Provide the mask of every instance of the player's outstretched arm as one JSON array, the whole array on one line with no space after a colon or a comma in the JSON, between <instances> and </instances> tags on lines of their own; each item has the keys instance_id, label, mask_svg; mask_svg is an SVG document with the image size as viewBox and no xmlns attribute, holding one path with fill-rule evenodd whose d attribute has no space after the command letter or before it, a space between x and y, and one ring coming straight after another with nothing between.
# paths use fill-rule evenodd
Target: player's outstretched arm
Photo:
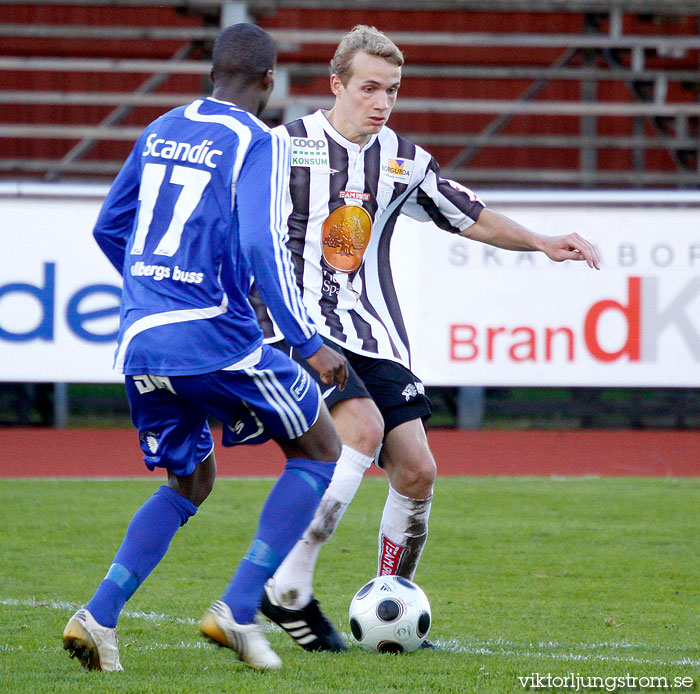
<instances>
[{"instance_id":1,"label":"player's outstretched arm","mask_svg":"<svg viewBox=\"0 0 700 694\"><path fill-rule=\"evenodd\" d=\"M552 260L559 262L566 260L584 261L592 268L600 269L600 258L596 246L577 233L558 236L546 236L535 233L506 216L489 209L483 209L479 217L478 221L460 233L465 237L504 249L518 251L541 251Z\"/></svg>"},{"instance_id":2,"label":"player's outstretched arm","mask_svg":"<svg viewBox=\"0 0 700 694\"><path fill-rule=\"evenodd\" d=\"M324 344L313 354L306 359L307 363L319 373L322 381L328 385L333 383L337 383L340 390L344 390L348 377L348 369L347 362L344 356L338 352Z\"/></svg>"},{"instance_id":3,"label":"player's outstretched arm","mask_svg":"<svg viewBox=\"0 0 700 694\"><path fill-rule=\"evenodd\" d=\"M577 233L572 233L567 235L548 237L542 237L543 248L541 250L551 259L558 262L566 260L585 261L590 268L600 269L600 260L598 251L594 244L588 241Z\"/></svg>"}]
</instances>

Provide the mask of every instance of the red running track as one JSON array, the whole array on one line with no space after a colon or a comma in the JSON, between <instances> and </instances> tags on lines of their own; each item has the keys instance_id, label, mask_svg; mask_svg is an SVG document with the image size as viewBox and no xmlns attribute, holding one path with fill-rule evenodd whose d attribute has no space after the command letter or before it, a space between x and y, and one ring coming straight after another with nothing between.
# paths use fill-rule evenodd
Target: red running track
<instances>
[{"instance_id":1,"label":"red running track","mask_svg":"<svg viewBox=\"0 0 700 694\"><path fill-rule=\"evenodd\" d=\"M620 476L667 476L700 477L700 431L462 431L435 429L429 431L429 441L441 475L445 475ZM0 477L138 477L152 474L143 465L135 431L131 429L104 429L59 430L28 428L0 428ZM216 449L219 476L278 476L285 460L276 445L269 443L262 446L247 446L226 449L218 444ZM367 474L383 474L374 468ZM220 439L219 432L215 431L215 438Z\"/></svg>"}]
</instances>

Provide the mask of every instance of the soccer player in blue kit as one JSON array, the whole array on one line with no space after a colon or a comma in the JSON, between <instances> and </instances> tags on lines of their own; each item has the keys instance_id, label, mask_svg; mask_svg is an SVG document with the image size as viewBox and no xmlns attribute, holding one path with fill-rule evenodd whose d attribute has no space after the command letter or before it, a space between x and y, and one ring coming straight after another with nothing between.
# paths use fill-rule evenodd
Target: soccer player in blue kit
<instances>
[{"instance_id":1,"label":"soccer player in blue kit","mask_svg":"<svg viewBox=\"0 0 700 694\"><path fill-rule=\"evenodd\" d=\"M238 24L221 31L213 49L213 95L163 114L145 129L107 195L93 233L99 245L124 278L115 370L125 374L126 390L147 468L165 468L168 480L135 514L112 564L91 600L71 617L63 633L63 646L88 669L122 670L116 638L117 619L126 602L164 556L176 531L192 517L213 488L216 470L209 414L223 421L223 444L258 443L271 438L277 441L287 457L286 468L264 503L256 535L225 591L199 622L203 634L236 652L238 658L254 669L274 669L282 666L255 619L266 582L307 527L330 480L342 446L316 383L300 365L267 344L247 298L253 280L286 338L325 382L343 388L348 374L345 358L323 344L302 303L286 246L290 155L288 143L258 120L273 87L276 52L269 34L252 25Z\"/></svg>"}]
</instances>

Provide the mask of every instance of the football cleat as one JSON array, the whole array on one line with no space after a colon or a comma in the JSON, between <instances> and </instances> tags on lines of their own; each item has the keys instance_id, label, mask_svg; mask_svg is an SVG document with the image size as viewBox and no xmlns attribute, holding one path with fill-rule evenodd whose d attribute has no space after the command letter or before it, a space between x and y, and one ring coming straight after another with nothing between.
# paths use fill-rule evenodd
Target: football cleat
<instances>
[{"instance_id":1,"label":"football cleat","mask_svg":"<svg viewBox=\"0 0 700 694\"><path fill-rule=\"evenodd\" d=\"M278 669L282 667L282 662L275 652L271 649L260 625L256 623L248 624L238 624L235 620L228 605L221 601L216 601L206 613L200 622L200 631L211 641L220 646L231 648L237 655L239 659L254 669Z\"/></svg>"},{"instance_id":2,"label":"football cleat","mask_svg":"<svg viewBox=\"0 0 700 694\"><path fill-rule=\"evenodd\" d=\"M122 671L117 642L116 629L102 626L98 624L90 612L83 607L75 613L68 622L62 634L63 648L69 652L71 658L78 658L83 668L90 670L113 671Z\"/></svg>"},{"instance_id":3,"label":"football cleat","mask_svg":"<svg viewBox=\"0 0 700 694\"><path fill-rule=\"evenodd\" d=\"M265 588L260 609L263 615L283 629L295 642L307 651L317 651L340 652L349 650L342 638L321 610L317 600L313 599L304 608L298 609L289 609L281 606L274 599L271 588L268 583Z\"/></svg>"}]
</instances>

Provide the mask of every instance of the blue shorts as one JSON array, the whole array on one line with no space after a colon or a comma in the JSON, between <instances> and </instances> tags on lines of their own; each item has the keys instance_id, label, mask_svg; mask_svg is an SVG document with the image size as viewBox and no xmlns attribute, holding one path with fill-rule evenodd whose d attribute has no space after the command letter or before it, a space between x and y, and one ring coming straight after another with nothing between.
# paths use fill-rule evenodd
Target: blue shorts
<instances>
[{"instance_id":1,"label":"blue shorts","mask_svg":"<svg viewBox=\"0 0 700 694\"><path fill-rule=\"evenodd\" d=\"M125 380L133 424L137 427L146 466L151 470L162 466L178 476L187 476L212 452L214 444L208 420L210 414L223 422L222 444L226 446L263 443L270 439L296 439L308 431L318 417L321 400L319 388L304 368L278 350L264 344L261 359L254 367L231 371L222 370L200 375L186 376L128 375Z\"/></svg>"}]
</instances>

